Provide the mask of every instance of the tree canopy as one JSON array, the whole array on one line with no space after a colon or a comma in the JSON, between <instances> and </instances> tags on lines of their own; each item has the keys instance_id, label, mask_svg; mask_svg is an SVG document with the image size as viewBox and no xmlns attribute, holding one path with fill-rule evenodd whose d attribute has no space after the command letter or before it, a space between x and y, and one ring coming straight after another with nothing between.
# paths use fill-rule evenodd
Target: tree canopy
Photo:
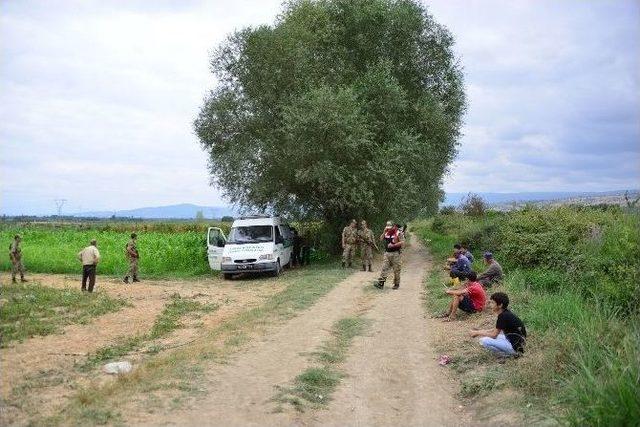
<instances>
[{"instance_id":1,"label":"tree canopy","mask_svg":"<svg viewBox=\"0 0 640 427\"><path fill-rule=\"evenodd\" d=\"M453 38L449 31L437 22L417 0L302 0L287 3L274 24L242 29L230 35L212 54L211 65L218 84L207 96L195 123L196 132L209 157L209 168L212 180L232 202L248 209L277 212L299 218L322 218L334 224L353 217L375 220L411 218L421 210L434 211L442 195L441 182L448 165L454 158L465 106L462 70L452 50Z\"/></svg>"}]
</instances>

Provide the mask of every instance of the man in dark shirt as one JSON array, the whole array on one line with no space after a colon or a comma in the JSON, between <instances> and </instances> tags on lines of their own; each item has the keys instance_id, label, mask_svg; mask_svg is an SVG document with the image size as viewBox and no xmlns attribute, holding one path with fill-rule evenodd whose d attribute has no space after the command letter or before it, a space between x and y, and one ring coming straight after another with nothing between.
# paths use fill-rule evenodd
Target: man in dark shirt
<instances>
[{"instance_id":1,"label":"man in dark shirt","mask_svg":"<svg viewBox=\"0 0 640 427\"><path fill-rule=\"evenodd\" d=\"M505 293L498 292L491 295L490 300L493 301L492 308L493 312L498 315L496 323L495 329L485 330L475 330L471 331L471 337L480 337L480 344L500 356L507 356L519 354L524 352L525 339L527 335L524 323L514 314L508 309L509 299Z\"/></svg>"},{"instance_id":2,"label":"man in dark shirt","mask_svg":"<svg viewBox=\"0 0 640 427\"><path fill-rule=\"evenodd\" d=\"M486 270L478 276L478 280L485 288L489 288L494 284L498 283L502 280L503 276L503 272L502 268L498 262L494 258L492 252L484 252L484 261L487 266Z\"/></svg>"},{"instance_id":3,"label":"man in dark shirt","mask_svg":"<svg viewBox=\"0 0 640 427\"><path fill-rule=\"evenodd\" d=\"M471 264L468 259L461 250L457 250L454 256L456 260L455 264L452 265L450 273L450 277L454 278L458 278L463 281L466 277L466 274L471 271Z\"/></svg>"}]
</instances>

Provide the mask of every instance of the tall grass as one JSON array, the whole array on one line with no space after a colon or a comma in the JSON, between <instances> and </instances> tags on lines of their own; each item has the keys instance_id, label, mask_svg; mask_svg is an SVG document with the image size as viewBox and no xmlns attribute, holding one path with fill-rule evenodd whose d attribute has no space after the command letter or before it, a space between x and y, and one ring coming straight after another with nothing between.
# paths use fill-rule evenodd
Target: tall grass
<instances>
[{"instance_id":1,"label":"tall grass","mask_svg":"<svg viewBox=\"0 0 640 427\"><path fill-rule=\"evenodd\" d=\"M453 241L469 243L478 259L484 250L492 250L506 271L504 286L511 299L513 310L525 321L530 335L526 354L516 364L505 366L501 373L503 383L521 389L524 395L548 402L559 421L577 426L590 425L636 426L640 417L640 263L639 255L640 223L638 215L617 209L596 209L564 207L553 209L528 209L506 213L492 213L482 218L471 218L457 214L439 216L432 220L416 223L413 228L431 247L436 257L443 258L451 252ZM474 269L482 269L480 263L474 263Z\"/></svg>"},{"instance_id":2,"label":"tall grass","mask_svg":"<svg viewBox=\"0 0 640 427\"><path fill-rule=\"evenodd\" d=\"M22 244L23 262L28 272L55 273L79 273L81 269L80 263L77 259L77 253L89 244L90 240L95 238L102 258L98 267L98 274L117 275L124 275L128 268L125 252L125 247L129 239L129 232L106 229L89 229L81 227L47 227L30 225L21 227L7 226L0 228L0 241L8 248L15 234L20 234L23 240ZM138 231L138 248L140 255L139 268L141 277L180 277L210 274L206 251L206 231L167 231ZM8 256L0 258L0 269L9 270L11 266Z\"/></svg>"}]
</instances>

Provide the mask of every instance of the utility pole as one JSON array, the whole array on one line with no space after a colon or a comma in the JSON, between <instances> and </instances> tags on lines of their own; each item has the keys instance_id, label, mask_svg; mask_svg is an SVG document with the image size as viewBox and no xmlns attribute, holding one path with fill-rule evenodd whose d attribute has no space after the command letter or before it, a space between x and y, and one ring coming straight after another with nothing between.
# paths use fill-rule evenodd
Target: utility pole
<instances>
[{"instance_id":1,"label":"utility pole","mask_svg":"<svg viewBox=\"0 0 640 427\"><path fill-rule=\"evenodd\" d=\"M55 199L54 201L56 205L57 209L57 216L60 217L61 217L62 212L62 208L67 200L68 199Z\"/></svg>"}]
</instances>

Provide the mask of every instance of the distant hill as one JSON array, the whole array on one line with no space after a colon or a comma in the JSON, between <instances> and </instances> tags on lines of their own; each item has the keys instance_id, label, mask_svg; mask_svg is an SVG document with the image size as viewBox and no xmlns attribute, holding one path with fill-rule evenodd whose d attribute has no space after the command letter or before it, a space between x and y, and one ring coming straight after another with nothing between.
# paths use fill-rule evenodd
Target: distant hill
<instances>
[{"instance_id":1,"label":"distant hill","mask_svg":"<svg viewBox=\"0 0 640 427\"><path fill-rule=\"evenodd\" d=\"M619 191L595 192L531 192L509 193L475 193L482 197L489 205L496 206L496 205L521 204L528 202L550 202L554 201L587 199L608 198L613 197L618 198L624 196L625 190L617 190ZM467 196L467 193L446 193L445 200L442 204L444 206L450 205L457 206L461 203L462 199ZM629 194L637 194L639 190L629 190Z\"/></svg>"},{"instance_id":2,"label":"distant hill","mask_svg":"<svg viewBox=\"0 0 640 427\"><path fill-rule=\"evenodd\" d=\"M155 207L146 207L128 210L110 211L100 211L76 213L72 216L80 217L111 218L114 214L116 218L133 218L156 219L191 219L196 218L197 212L202 211L204 217L210 219L236 215L233 209L226 207L201 206L190 204L178 204L174 205Z\"/></svg>"}]
</instances>

